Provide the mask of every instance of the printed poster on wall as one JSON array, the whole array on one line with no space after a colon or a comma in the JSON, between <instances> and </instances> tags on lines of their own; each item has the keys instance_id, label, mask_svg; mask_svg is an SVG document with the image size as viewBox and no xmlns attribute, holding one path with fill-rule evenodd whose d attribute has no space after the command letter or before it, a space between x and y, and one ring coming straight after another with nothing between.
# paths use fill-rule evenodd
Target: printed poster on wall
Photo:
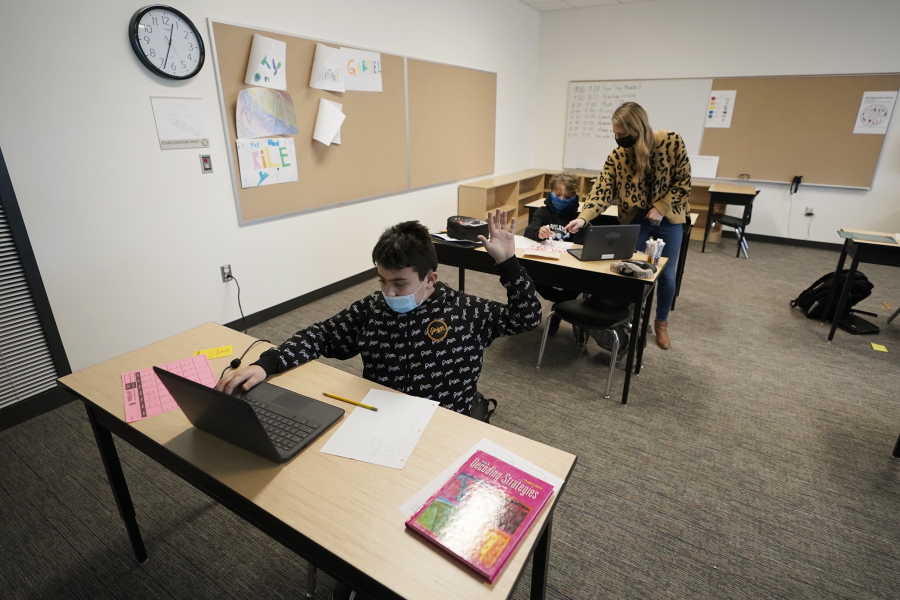
<instances>
[{"instance_id":1,"label":"printed poster on wall","mask_svg":"<svg viewBox=\"0 0 900 600\"><path fill-rule=\"evenodd\" d=\"M345 92L344 71L343 67L344 63L343 53L340 48L334 48L317 42L313 65L311 72L309 87L328 91Z\"/></svg>"},{"instance_id":2,"label":"printed poster on wall","mask_svg":"<svg viewBox=\"0 0 900 600\"><path fill-rule=\"evenodd\" d=\"M249 60L244 82L247 84L281 90L286 90L286 42L271 39L258 34L254 34Z\"/></svg>"},{"instance_id":3,"label":"printed poster on wall","mask_svg":"<svg viewBox=\"0 0 900 600\"><path fill-rule=\"evenodd\" d=\"M294 142L293 138L268 138L266 139L237 139L236 143L242 188L249 188L298 181L298 175Z\"/></svg>"},{"instance_id":4,"label":"printed poster on wall","mask_svg":"<svg viewBox=\"0 0 900 600\"><path fill-rule=\"evenodd\" d=\"M295 112L291 95L284 91L258 87L239 90L236 111L236 129L238 138L255 138L297 134L298 130Z\"/></svg>"},{"instance_id":5,"label":"printed poster on wall","mask_svg":"<svg viewBox=\"0 0 900 600\"><path fill-rule=\"evenodd\" d=\"M898 91L877 92L865 91L863 95L853 131L854 134L886 134L895 104Z\"/></svg>"},{"instance_id":6,"label":"printed poster on wall","mask_svg":"<svg viewBox=\"0 0 900 600\"><path fill-rule=\"evenodd\" d=\"M209 139L205 124L201 98L150 96L156 126L161 150L185 148L205 148L209 146Z\"/></svg>"},{"instance_id":7,"label":"printed poster on wall","mask_svg":"<svg viewBox=\"0 0 900 600\"><path fill-rule=\"evenodd\" d=\"M736 97L736 90L714 90L710 92L709 103L705 127L710 128L730 128Z\"/></svg>"},{"instance_id":8,"label":"printed poster on wall","mask_svg":"<svg viewBox=\"0 0 900 600\"><path fill-rule=\"evenodd\" d=\"M382 65L380 53L361 50L352 48L341 47L345 63L345 89L349 91L382 92Z\"/></svg>"}]
</instances>

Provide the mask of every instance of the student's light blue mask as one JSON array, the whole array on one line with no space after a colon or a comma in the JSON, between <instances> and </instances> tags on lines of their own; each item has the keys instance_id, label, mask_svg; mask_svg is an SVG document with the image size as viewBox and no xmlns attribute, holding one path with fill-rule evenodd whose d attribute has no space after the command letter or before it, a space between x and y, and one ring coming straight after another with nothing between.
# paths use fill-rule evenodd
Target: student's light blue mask
<instances>
[{"instance_id":1,"label":"student's light blue mask","mask_svg":"<svg viewBox=\"0 0 900 600\"><path fill-rule=\"evenodd\" d=\"M392 310L401 314L409 312L413 310L419 306L422 302L416 303L415 296L425 283L424 279L422 283L416 291L411 294L402 296L389 296L382 292L385 301ZM424 297L422 301L424 303Z\"/></svg>"},{"instance_id":2,"label":"student's light blue mask","mask_svg":"<svg viewBox=\"0 0 900 600\"><path fill-rule=\"evenodd\" d=\"M549 196L553 205L556 210L560 212L567 208L570 205L577 200L577 196L568 197L568 198L561 199L551 192L550 192Z\"/></svg>"}]
</instances>

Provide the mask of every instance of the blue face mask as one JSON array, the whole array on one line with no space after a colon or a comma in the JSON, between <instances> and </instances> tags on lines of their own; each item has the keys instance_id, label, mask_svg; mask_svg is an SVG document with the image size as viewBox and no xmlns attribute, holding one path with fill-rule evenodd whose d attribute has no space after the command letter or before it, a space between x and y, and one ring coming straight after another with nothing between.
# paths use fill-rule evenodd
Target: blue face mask
<instances>
[{"instance_id":1,"label":"blue face mask","mask_svg":"<svg viewBox=\"0 0 900 600\"><path fill-rule=\"evenodd\" d=\"M560 212L564 210L573 203L577 201L577 196L574 196L563 199L561 199L556 196L551 192L549 195L555 209Z\"/></svg>"},{"instance_id":2,"label":"blue face mask","mask_svg":"<svg viewBox=\"0 0 900 600\"><path fill-rule=\"evenodd\" d=\"M416 303L415 296L425 283L424 279L422 283L416 291L411 294L402 296L389 296L382 292L385 301L392 310L401 314L409 312L413 310L419 306L422 302ZM424 297L422 301L424 302Z\"/></svg>"}]
</instances>

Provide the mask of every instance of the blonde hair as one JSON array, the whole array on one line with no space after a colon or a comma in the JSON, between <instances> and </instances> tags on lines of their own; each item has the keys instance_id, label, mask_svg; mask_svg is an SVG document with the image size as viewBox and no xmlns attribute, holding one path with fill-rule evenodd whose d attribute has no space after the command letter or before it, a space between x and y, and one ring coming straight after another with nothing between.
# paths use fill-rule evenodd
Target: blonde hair
<instances>
[{"instance_id":1,"label":"blonde hair","mask_svg":"<svg viewBox=\"0 0 900 600\"><path fill-rule=\"evenodd\" d=\"M562 184L567 191L567 198L570 194L577 194L579 178L575 175L570 173L557 173L549 180L549 187L551 192L554 190L557 184Z\"/></svg>"},{"instance_id":2,"label":"blonde hair","mask_svg":"<svg viewBox=\"0 0 900 600\"><path fill-rule=\"evenodd\" d=\"M636 176L643 177L651 170L650 158L656 143L655 137L646 112L639 104L632 102L626 102L619 106L613 114L612 123L623 128L628 135L637 136L637 140L633 147L636 164Z\"/></svg>"}]
</instances>

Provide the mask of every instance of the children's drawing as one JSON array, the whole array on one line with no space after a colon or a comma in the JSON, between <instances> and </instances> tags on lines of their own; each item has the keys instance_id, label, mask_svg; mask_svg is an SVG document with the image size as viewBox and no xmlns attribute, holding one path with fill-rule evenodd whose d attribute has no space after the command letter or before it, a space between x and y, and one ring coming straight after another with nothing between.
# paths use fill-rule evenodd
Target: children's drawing
<instances>
[{"instance_id":1,"label":"children's drawing","mask_svg":"<svg viewBox=\"0 0 900 600\"><path fill-rule=\"evenodd\" d=\"M247 188L298 181L298 175L294 142L293 138L267 138L265 139L240 139L236 141L242 188Z\"/></svg>"},{"instance_id":2,"label":"children's drawing","mask_svg":"<svg viewBox=\"0 0 900 600\"><path fill-rule=\"evenodd\" d=\"M244 83L279 90L286 90L286 43L259 35L254 34Z\"/></svg>"},{"instance_id":3,"label":"children's drawing","mask_svg":"<svg viewBox=\"0 0 900 600\"><path fill-rule=\"evenodd\" d=\"M239 90L236 111L236 126L238 138L255 138L297 134L298 130L295 112L291 96L287 92L258 87Z\"/></svg>"},{"instance_id":4,"label":"children's drawing","mask_svg":"<svg viewBox=\"0 0 900 600\"><path fill-rule=\"evenodd\" d=\"M381 54L352 48L342 47L341 49L345 63L345 87L347 91L382 92L382 65Z\"/></svg>"},{"instance_id":5,"label":"children's drawing","mask_svg":"<svg viewBox=\"0 0 900 600\"><path fill-rule=\"evenodd\" d=\"M328 46L321 43L317 43L309 84L311 88L337 92L345 92L344 60L342 49Z\"/></svg>"}]
</instances>

